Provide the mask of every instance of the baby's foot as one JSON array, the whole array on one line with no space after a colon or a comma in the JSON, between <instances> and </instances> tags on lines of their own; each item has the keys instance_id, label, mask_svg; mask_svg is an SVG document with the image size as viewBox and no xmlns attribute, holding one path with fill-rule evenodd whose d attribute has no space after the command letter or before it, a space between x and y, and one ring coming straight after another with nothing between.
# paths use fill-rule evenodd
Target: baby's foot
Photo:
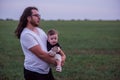
<instances>
[{"instance_id":1,"label":"baby's foot","mask_svg":"<svg viewBox=\"0 0 120 80\"><path fill-rule=\"evenodd\" d=\"M61 66L57 66L56 69L56 71L61 72L62 72L62 67Z\"/></svg>"}]
</instances>

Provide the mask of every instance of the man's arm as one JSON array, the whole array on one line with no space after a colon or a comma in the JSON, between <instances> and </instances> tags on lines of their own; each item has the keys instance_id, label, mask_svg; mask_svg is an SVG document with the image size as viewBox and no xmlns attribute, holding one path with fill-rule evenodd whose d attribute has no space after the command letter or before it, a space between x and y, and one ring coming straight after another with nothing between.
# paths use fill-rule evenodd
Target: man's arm
<instances>
[{"instance_id":1,"label":"man's arm","mask_svg":"<svg viewBox=\"0 0 120 80\"><path fill-rule=\"evenodd\" d=\"M44 51L43 51L39 45L37 45L29 49L30 51L36 55L36 56L45 61L48 63L56 65L56 60L52 57L51 57Z\"/></svg>"}]
</instances>

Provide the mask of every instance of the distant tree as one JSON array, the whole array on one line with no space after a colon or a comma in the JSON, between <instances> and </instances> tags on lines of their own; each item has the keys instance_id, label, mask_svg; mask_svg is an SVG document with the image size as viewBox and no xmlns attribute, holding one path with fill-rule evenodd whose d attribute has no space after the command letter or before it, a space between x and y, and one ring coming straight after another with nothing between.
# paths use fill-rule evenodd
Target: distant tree
<instances>
[{"instance_id":1,"label":"distant tree","mask_svg":"<svg viewBox=\"0 0 120 80\"><path fill-rule=\"evenodd\" d=\"M43 19L41 19L41 21L46 21Z\"/></svg>"},{"instance_id":2,"label":"distant tree","mask_svg":"<svg viewBox=\"0 0 120 80\"><path fill-rule=\"evenodd\" d=\"M7 18L6 21L13 21L13 19Z\"/></svg>"},{"instance_id":3,"label":"distant tree","mask_svg":"<svg viewBox=\"0 0 120 80\"><path fill-rule=\"evenodd\" d=\"M116 21L120 21L118 18Z\"/></svg>"},{"instance_id":4,"label":"distant tree","mask_svg":"<svg viewBox=\"0 0 120 80\"><path fill-rule=\"evenodd\" d=\"M0 21L4 21L4 19L0 19Z\"/></svg>"},{"instance_id":5,"label":"distant tree","mask_svg":"<svg viewBox=\"0 0 120 80\"><path fill-rule=\"evenodd\" d=\"M77 21L81 21L79 18Z\"/></svg>"},{"instance_id":6,"label":"distant tree","mask_svg":"<svg viewBox=\"0 0 120 80\"><path fill-rule=\"evenodd\" d=\"M75 19L71 19L71 21L75 21Z\"/></svg>"},{"instance_id":7,"label":"distant tree","mask_svg":"<svg viewBox=\"0 0 120 80\"><path fill-rule=\"evenodd\" d=\"M89 19L84 19L84 21L89 21Z\"/></svg>"},{"instance_id":8,"label":"distant tree","mask_svg":"<svg viewBox=\"0 0 120 80\"><path fill-rule=\"evenodd\" d=\"M100 21L102 21L102 19L97 20Z\"/></svg>"}]
</instances>

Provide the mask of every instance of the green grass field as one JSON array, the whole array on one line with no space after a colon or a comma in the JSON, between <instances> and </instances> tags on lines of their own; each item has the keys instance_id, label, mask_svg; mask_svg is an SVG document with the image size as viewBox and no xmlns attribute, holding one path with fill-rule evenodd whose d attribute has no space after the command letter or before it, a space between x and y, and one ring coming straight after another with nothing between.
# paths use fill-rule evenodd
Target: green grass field
<instances>
[{"instance_id":1,"label":"green grass field","mask_svg":"<svg viewBox=\"0 0 120 80\"><path fill-rule=\"evenodd\" d=\"M47 32L48 29L54 28L58 30L59 34L59 41L62 46L62 48L67 56L66 62L63 68L63 72L61 73L55 72L54 67L53 69L53 73L57 79L58 80L120 80L120 21L42 21L40 25ZM18 22L16 21L0 21L0 80L24 80L23 75L23 66L24 56L20 46L19 40L14 36L14 30L16 29Z\"/></svg>"}]
</instances>

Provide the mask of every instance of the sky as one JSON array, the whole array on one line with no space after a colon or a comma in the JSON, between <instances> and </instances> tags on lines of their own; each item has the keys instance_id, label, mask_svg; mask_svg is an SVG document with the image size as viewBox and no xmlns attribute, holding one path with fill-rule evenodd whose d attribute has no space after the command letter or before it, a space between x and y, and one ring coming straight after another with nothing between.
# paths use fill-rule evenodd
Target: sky
<instances>
[{"instance_id":1,"label":"sky","mask_svg":"<svg viewBox=\"0 0 120 80\"><path fill-rule=\"evenodd\" d=\"M91 20L114 20L119 19L120 21L120 0L0 0L0 19L4 19L8 18L16 20L20 20L19 19L23 12L26 7L30 6L34 6L38 8L39 10L39 14L40 14L42 19L49 20L56 20L60 19L65 20L69 20L73 19L80 20L88 19Z\"/></svg>"}]
</instances>

